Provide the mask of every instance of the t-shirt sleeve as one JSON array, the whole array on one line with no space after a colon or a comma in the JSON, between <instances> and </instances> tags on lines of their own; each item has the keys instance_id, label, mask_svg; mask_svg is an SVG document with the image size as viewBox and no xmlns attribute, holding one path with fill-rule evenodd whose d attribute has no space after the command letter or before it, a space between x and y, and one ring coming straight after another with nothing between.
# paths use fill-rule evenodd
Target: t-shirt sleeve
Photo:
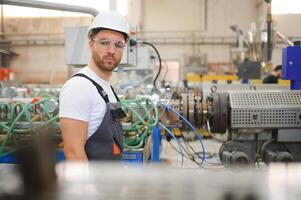
<instances>
[{"instance_id":1,"label":"t-shirt sleeve","mask_svg":"<svg viewBox=\"0 0 301 200\"><path fill-rule=\"evenodd\" d=\"M88 80L85 79L81 77L75 77L70 79L69 79L63 87L59 98L60 102L59 109L59 117L63 117L75 119L84 121L88 122L89 121L89 117L90 111L95 100L95 98L93 98L93 93L96 93L92 90L96 90L95 86Z\"/></svg>"}]
</instances>

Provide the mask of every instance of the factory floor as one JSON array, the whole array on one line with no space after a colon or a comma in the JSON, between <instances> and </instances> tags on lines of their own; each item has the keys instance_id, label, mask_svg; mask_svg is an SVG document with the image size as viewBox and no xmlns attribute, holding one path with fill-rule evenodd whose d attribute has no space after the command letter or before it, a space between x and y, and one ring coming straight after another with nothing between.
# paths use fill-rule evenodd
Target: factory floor
<instances>
[{"instance_id":1,"label":"factory floor","mask_svg":"<svg viewBox=\"0 0 301 200\"><path fill-rule=\"evenodd\" d=\"M188 150L182 150L184 154L190 153L194 156L196 163L186 157L183 157L183 165L182 162L182 157L179 150L179 147L176 141L172 140L168 142L166 139L163 139L161 144L160 159L160 165L168 167L177 168L190 168L188 169L195 168L224 168L220 161L218 154L222 142L211 138L209 139L204 139L202 140L204 144L206 157L205 161L201 164L201 159L197 156L202 154L202 146L199 140L185 141L182 139L179 140L182 146ZM192 147L190 149L189 145ZM193 153L196 152L197 154Z\"/></svg>"},{"instance_id":2,"label":"factory floor","mask_svg":"<svg viewBox=\"0 0 301 200\"><path fill-rule=\"evenodd\" d=\"M188 141L188 143L182 139L178 139L183 147L190 150L188 153L193 154L196 162L194 162L190 159L183 157L183 165L182 162L182 157L180 153L178 144L174 140L168 141L165 138L161 141L160 160L159 166L170 168L187 169L203 169L224 170L225 168L221 162L219 156L219 149L222 144L223 136L219 137L202 139L205 148L205 152L206 160L202 163L198 155L202 156L202 148L201 144L199 140ZM264 162L260 161L253 166L247 167L249 169L265 170L269 168ZM191 148L187 146L190 145L196 154L192 152ZM247 169L244 167L239 169ZM185 154L187 155L187 150Z\"/></svg>"}]
</instances>

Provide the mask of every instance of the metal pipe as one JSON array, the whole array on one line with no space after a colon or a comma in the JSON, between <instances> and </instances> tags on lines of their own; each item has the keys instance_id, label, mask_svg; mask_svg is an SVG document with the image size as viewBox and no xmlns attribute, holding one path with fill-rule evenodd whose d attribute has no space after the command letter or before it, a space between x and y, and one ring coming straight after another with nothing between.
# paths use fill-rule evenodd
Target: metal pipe
<instances>
[{"instance_id":1,"label":"metal pipe","mask_svg":"<svg viewBox=\"0 0 301 200\"><path fill-rule=\"evenodd\" d=\"M294 46L293 42L287 38L282 34L278 31L276 31L277 36L278 36L285 41L288 45L293 46Z\"/></svg>"},{"instance_id":2,"label":"metal pipe","mask_svg":"<svg viewBox=\"0 0 301 200\"><path fill-rule=\"evenodd\" d=\"M4 31L4 14L3 11L4 13L3 5L1 5L1 33L5 32ZM6 37L3 35L1 35L1 39L4 39Z\"/></svg>"},{"instance_id":3,"label":"metal pipe","mask_svg":"<svg viewBox=\"0 0 301 200\"><path fill-rule=\"evenodd\" d=\"M204 23L205 23L204 26L204 31L207 31L208 23L208 0L205 0L205 8L204 13L205 11L204 16L205 16Z\"/></svg>"},{"instance_id":4,"label":"metal pipe","mask_svg":"<svg viewBox=\"0 0 301 200\"><path fill-rule=\"evenodd\" d=\"M272 36L273 32L272 27L273 23L272 19L271 6L271 2L270 0L266 0L267 4L267 11L268 9L267 14L266 20L267 26L267 61L271 61L272 57L273 44L272 43Z\"/></svg>"},{"instance_id":5,"label":"metal pipe","mask_svg":"<svg viewBox=\"0 0 301 200\"><path fill-rule=\"evenodd\" d=\"M21 0L0 0L0 4L4 4L17 6L28 7L44 9L57 10L63 11L76 12L90 14L93 16L95 16L99 13L96 9L87 7L79 6L64 4L48 2L37 1L33 0L25 0L27 1Z\"/></svg>"}]
</instances>

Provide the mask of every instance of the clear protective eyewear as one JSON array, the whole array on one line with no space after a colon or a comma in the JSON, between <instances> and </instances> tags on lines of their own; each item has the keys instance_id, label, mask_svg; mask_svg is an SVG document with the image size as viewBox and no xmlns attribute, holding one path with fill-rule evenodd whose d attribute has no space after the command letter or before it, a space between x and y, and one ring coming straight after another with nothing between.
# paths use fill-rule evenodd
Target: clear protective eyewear
<instances>
[{"instance_id":1,"label":"clear protective eyewear","mask_svg":"<svg viewBox=\"0 0 301 200\"><path fill-rule=\"evenodd\" d=\"M121 50L119 51L123 50L126 45L126 43L121 41L116 41L109 39L102 39L98 40L91 40L94 42L100 46L100 47L107 48L113 43L116 50Z\"/></svg>"}]
</instances>

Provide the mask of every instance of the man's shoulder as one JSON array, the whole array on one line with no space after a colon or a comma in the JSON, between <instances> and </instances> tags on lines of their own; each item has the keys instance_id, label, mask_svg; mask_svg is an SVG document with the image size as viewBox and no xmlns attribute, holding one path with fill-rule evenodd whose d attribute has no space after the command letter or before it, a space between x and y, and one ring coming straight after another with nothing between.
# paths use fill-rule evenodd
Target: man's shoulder
<instances>
[{"instance_id":1,"label":"man's shoulder","mask_svg":"<svg viewBox=\"0 0 301 200\"><path fill-rule=\"evenodd\" d=\"M83 95L89 97L87 96L95 95L93 94L97 91L94 85L87 79L83 77L82 77L74 76L76 77L71 77L63 86L61 92L61 94L72 95L72 94L77 95Z\"/></svg>"},{"instance_id":2,"label":"man's shoulder","mask_svg":"<svg viewBox=\"0 0 301 200\"><path fill-rule=\"evenodd\" d=\"M70 80L66 80L68 81L64 84L63 88L68 87L76 86L81 88L86 87L91 87L92 85L91 83L87 78L78 76L75 76L70 78L68 79Z\"/></svg>"},{"instance_id":3,"label":"man's shoulder","mask_svg":"<svg viewBox=\"0 0 301 200\"><path fill-rule=\"evenodd\" d=\"M267 76L263 81L263 83L277 83L277 78L271 74Z\"/></svg>"}]
</instances>

